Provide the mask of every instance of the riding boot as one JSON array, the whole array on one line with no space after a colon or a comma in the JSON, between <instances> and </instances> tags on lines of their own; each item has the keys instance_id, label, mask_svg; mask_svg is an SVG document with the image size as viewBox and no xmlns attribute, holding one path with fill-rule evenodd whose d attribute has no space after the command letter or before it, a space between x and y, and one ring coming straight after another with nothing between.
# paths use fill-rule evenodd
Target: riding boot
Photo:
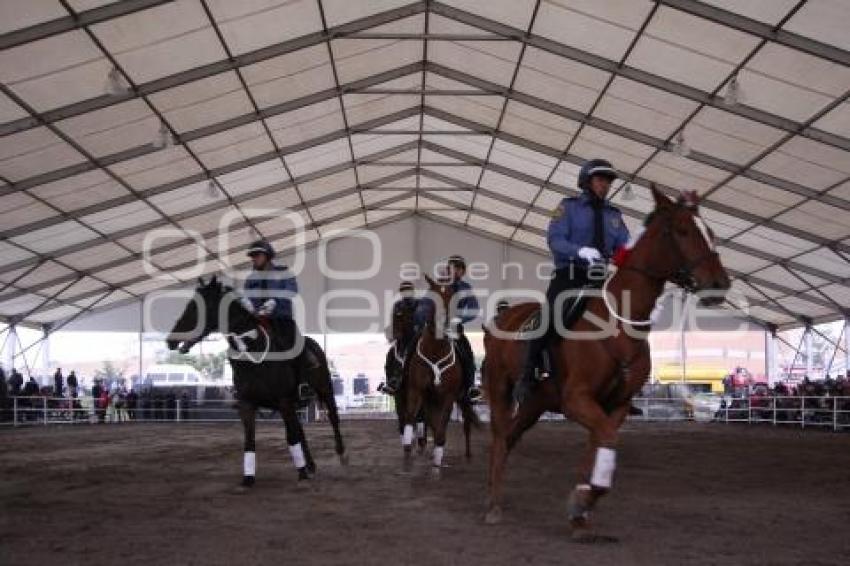
<instances>
[{"instance_id":1,"label":"riding boot","mask_svg":"<svg viewBox=\"0 0 850 566\"><path fill-rule=\"evenodd\" d=\"M532 393L538 382L545 380L548 376L548 372L544 371L538 372L539 362L548 340L547 334L529 341L524 366L523 373L519 380L515 383L513 394L517 402L521 403Z\"/></svg>"}]
</instances>

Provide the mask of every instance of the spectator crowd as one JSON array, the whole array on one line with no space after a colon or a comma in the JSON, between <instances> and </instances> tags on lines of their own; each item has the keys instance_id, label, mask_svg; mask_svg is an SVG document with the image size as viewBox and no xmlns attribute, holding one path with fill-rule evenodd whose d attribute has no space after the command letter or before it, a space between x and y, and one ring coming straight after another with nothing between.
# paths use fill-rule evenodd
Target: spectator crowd
<instances>
[{"instance_id":1,"label":"spectator crowd","mask_svg":"<svg viewBox=\"0 0 850 566\"><path fill-rule=\"evenodd\" d=\"M127 389L125 379L112 379L94 378L90 390L83 387L74 370L64 376L60 367L53 373L52 386L41 386L31 374L26 381L17 369L12 369L8 376L0 367L0 422L9 421L14 417L13 410L17 412L18 422L35 421L44 418L45 410L52 416L64 416L64 420L91 420L100 423L113 422L118 423L140 420L176 420L180 409L180 417L187 420L190 398L187 392L166 391L162 392L147 388L138 393L134 388Z\"/></svg>"},{"instance_id":2,"label":"spectator crowd","mask_svg":"<svg viewBox=\"0 0 850 566\"><path fill-rule=\"evenodd\" d=\"M725 396L715 417L719 420L740 421L738 420L773 422L780 424L801 424L850 426L850 375L834 377L828 376L822 380L810 380L807 376L798 384L779 382L771 386L762 383L734 392L730 399Z\"/></svg>"}]
</instances>

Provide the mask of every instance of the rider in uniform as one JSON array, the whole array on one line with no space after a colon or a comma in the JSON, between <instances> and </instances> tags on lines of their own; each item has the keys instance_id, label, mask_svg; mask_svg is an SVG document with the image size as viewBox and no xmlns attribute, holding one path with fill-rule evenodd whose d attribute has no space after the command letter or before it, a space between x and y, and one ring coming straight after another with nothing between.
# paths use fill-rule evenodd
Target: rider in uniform
<instances>
[{"instance_id":1,"label":"rider in uniform","mask_svg":"<svg viewBox=\"0 0 850 566\"><path fill-rule=\"evenodd\" d=\"M415 332L412 324L411 327L394 346L388 351L385 364L386 383L379 385L378 390L388 395L394 395L399 384L398 374L400 373L399 362L396 358L396 354L404 361ZM401 313L407 312L412 320L419 301L414 297L414 285L409 281L403 281L398 288L401 298L394 303L392 309L392 321ZM391 334L395 336L395 328Z\"/></svg>"},{"instance_id":2,"label":"rider in uniform","mask_svg":"<svg viewBox=\"0 0 850 566\"><path fill-rule=\"evenodd\" d=\"M296 346L300 348L292 359L292 364L300 385L302 377L303 342L293 316L291 297L299 292L296 279L287 266L274 264L275 251L267 240L260 240L251 244L247 255L251 258L253 270L246 279L244 286L247 297L243 304L258 317L259 321L270 333L278 351L285 352L292 350Z\"/></svg>"},{"instance_id":3,"label":"rider in uniform","mask_svg":"<svg viewBox=\"0 0 850 566\"><path fill-rule=\"evenodd\" d=\"M618 176L610 162L603 159L592 159L583 164L579 172L578 185L581 192L578 196L563 199L554 212L548 228L547 241L554 260L555 270L547 291L547 298L550 314L546 334L529 342L523 375L517 385L517 397L520 401L534 384L547 378L548 374L545 369L538 373L541 355L556 329L555 325L556 315L554 307L556 299L560 293L585 287L598 279L593 268L604 264L613 257L615 251L626 245L629 239L629 233L620 211L606 200L612 182Z\"/></svg>"}]
</instances>

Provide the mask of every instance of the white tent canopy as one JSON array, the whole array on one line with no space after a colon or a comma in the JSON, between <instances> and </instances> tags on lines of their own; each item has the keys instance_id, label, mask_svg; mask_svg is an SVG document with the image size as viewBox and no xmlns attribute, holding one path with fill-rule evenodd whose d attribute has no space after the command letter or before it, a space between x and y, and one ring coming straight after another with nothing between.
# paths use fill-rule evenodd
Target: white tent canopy
<instances>
[{"instance_id":1,"label":"white tent canopy","mask_svg":"<svg viewBox=\"0 0 850 566\"><path fill-rule=\"evenodd\" d=\"M587 158L608 157L623 174L612 197L634 229L652 205L646 186L652 181L670 194L689 188L703 195L703 215L720 238L720 253L757 320L782 327L839 319L850 309L850 95L850 4L837 0L747 2L680 0L595 2L587 0L286 0L123 0L34 0L0 2L0 314L6 321L60 327L106 309L136 302L155 289L185 284L188 276L151 277L139 258L147 249L150 264L168 274L205 257L207 274L242 261L247 243L258 234L282 248L292 247L291 226L251 215L252 208L290 208L304 218L307 246L337 230L386 225L416 216L481 234L514 248L544 253L547 215L564 195L573 194L578 166ZM225 245L218 226L228 211L234 218ZM170 229L170 237L146 242L153 229Z\"/></svg>"}]
</instances>

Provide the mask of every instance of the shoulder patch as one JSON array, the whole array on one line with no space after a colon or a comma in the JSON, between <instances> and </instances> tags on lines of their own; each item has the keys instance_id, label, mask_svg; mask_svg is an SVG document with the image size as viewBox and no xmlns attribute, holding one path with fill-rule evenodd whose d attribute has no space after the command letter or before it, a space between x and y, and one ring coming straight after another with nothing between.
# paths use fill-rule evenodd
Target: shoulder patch
<instances>
[{"instance_id":1,"label":"shoulder patch","mask_svg":"<svg viewBox=\"0 0 850 566\"><path fill-rule=\"evenodd\" d=\"M561 217L565 214L566 206L563 200L556 208L551 211L551 217L556 219Z\"/></svg>"}]
</instances>

